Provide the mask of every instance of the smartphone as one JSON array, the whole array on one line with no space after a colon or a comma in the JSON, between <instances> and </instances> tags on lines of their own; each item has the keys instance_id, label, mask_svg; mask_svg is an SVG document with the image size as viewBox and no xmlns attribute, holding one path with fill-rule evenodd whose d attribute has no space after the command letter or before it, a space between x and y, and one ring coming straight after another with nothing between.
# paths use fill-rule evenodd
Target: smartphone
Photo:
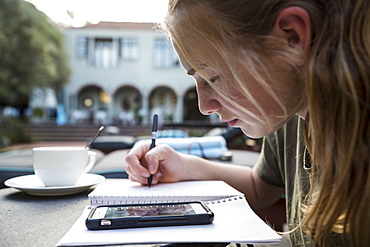
<instances>
[{"instance_id":1,"label":"smartphone","mask_svg":"<svg viewBox=\"0 0 370 247\"><path fill-rule=\"evenodd\" d=\"M142 204L107 205L102 206L98 206L92 209L85 222L87 228L90 230L118 229L123 228L151 227L167 226L186 225L211 224L214 218L214 213L210 210L206 204L200 201L196 201L192 202L168 203Z\"/></svg>"}]
</instances>

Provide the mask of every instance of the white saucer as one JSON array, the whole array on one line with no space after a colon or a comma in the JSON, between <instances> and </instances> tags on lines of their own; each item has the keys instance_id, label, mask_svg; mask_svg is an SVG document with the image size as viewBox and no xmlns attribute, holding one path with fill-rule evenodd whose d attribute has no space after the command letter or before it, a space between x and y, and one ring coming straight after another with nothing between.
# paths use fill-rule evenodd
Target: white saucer
<instances>
[{"instance_id":1,"label":"white saucer","mask_svg":"<svg viewBox=\"0 0 370 247\"><path fill-rule=\"evenodd\" d=\"M12 178L5 181L4 184L9 187L15 188L25 192L26 193L31 195L42 196L57 196L73 194L81 192L86 190L104 181L105 177L100 175L94 174L84 174L78 181L76 185L72 186L45 187L39 178L35 175L28 175Z\"/></svg>"}]
</instances>

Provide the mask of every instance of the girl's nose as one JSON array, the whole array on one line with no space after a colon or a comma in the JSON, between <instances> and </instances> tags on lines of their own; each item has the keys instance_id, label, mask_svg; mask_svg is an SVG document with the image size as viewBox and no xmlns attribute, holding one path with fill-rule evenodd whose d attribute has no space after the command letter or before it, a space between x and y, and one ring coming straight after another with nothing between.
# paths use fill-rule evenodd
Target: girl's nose
<instances>
[{"instance_id":1,"label":"girl's nose","mask_svg":"<svg viewBox=\"0 0 370 247\"><path fill-rule=\"evenodd\" d=\"M217 98L213 95L216 93L212 92L211 93L212 89L208 88L208 90L201 90L197 89L198 95L198 104L200 112L205 115L209 115L213 113L215 113L219 111L221 107L221 105Z\"/></svg>"}]
</instances>

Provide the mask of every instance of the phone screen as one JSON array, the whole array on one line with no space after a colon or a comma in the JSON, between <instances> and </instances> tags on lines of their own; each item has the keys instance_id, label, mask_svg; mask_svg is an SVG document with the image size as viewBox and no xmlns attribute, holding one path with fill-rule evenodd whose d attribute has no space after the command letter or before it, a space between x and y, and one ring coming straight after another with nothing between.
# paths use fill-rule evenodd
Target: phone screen
<instances>
[{"instance_id":1,"label":"phone screen","mask_svg":"<svg viewBox=\"0 0 370 247\"><path fill-rule=\"evenodd\" d=\"M116 218L131 216L138 216L142 217L149 216L177 216L193 214L203 214L207 213L207 212L200 203L190 203L186 204L180 204L158 205L151 205L129 206L114 206L100 207L96 209L94 213L91 217L91 219Z\"/></svg>"}]
</instances>

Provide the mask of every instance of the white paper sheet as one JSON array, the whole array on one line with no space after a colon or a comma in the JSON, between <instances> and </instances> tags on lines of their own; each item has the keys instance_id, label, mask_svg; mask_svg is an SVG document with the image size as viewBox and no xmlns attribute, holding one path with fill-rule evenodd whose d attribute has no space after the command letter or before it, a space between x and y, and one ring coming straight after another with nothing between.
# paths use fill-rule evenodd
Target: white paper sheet
<instances>
[{"instance_id":1,"label":"white paper sheet","mask_svg":"<svg viewBox=\"0 0 370 247\"><path fill-rule=\"evenodd\" d=\"M244 199L237 199L230 201L211 204L208 205L215 215L214 223L207 225L162 227L110 230L91 231L86 228L85 221L90 210L87 207L81 216L72 227L60 241L57 246L95 245L123 244L166 243L211 243L221 243L225 242L246 243L276 243L280 241L281 237L261 220L252 210Z\"/></svg>"}]
</instances>

